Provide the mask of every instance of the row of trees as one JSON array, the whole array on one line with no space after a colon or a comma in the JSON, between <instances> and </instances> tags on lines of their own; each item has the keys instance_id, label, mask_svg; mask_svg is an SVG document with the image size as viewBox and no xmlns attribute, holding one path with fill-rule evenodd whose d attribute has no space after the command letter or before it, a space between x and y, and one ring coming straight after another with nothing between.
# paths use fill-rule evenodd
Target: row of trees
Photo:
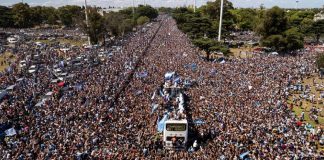
<instances>
[{"instance_id":1,"label":"row of trees","mask_svg":"<svg viewBox=\"0 0 324 160\"><path fill-rule=\"evenodd\" d=\"M107 23L111 35L116 36L121 36L128 32L132 30L134 26L139 25L146 23L155 18L158 16L158 11L150 6L146 5L145 6L141 5L135 8L135 14L133 14L133 12L132 8L128 8L118 11L120 12L115 12L105 13L104 18Z\"/></svg>"},{"instance_id":2,"label":"row of trees","mask_svg":"<svg viewBox=\"0 0 324 160\"><path fill-rule=\"evenodd\" d=\"M68 27L74 26L78 24L84 20L85 16L83 7L71 5L63 6L58 8L41 6L30 7L27 3L17 3L10 8L5 6L0 6L0 27L7 28L27 28L45 24L53 25L60 24L64 25Z\"/></svg>"},{"instance_id":3,"label":"row of trees","mask_svg":"<svg viewBox=\"0 0 324 160\"><path fill-rule=\"evenodd\" d=\"M314 37L315 42L319 42L320 38L324 31L324 20L314 21L314 15L321 11L317 9L301 10L287 10L276 7L270 9L266 9L262 6L257 9L245 8L235 9L232 3L227 0L224 0L224 8L222 34L222 40L231 39L231 31L253 31L261 36L261 44L281 53L287 53L304 47L304 37ZM214 41L218 35L218 31L220 10L220 0L217 0L213 2L209 2L205 5L197 9L195 14L191 8L178 8L173 11L173 16L176 20L179 28L190 36L195 44L208 53L215 51L226 51L225 46Z\"/></svg>"},{"instance_id":4,"label":"row of trees","mask_svg":"<svg viewBox=\"0 0 324 160\"><path fill-rule=\"evenodd\" d=\"M220 1L216 1L214 2L207 2L207 4L201 7L194 12L191 8L176 8L173 12L173 16L177 22L179 28L189 36L192 40L193 44L194 44L203 50L207 53L207 58L209 61L211 52L221 52L227 56L229 52L229 48L222 43L217 42L215 39L218 34L219 19L220 11ZM234 30L234 18L230 12L234 8L232 3L228 1L224 1L224 14L223 12L224 17L222 35L223 40L230 35L230 31Z\"/></svg>"},{"instance_id":5,"label":"row of trees","mask_svg":"<svg viewBox=\"0 0 324 160\"><path fill-rule=\"evenodd\" d=\"M282 9L278 7L274 7L270 9L265 11L264 11L260 18L258 25L255 25L255 31L262 36L261 42L264 46L272 48L280 53L285 53L297 50L304 47L304 37L314 37L316 43L319 43L320 38L324 31L324 20L314 21L315 12L306 10L300 11L297 10L293 11L287 11Z\"/></svg>"},{"instance_id":6,"label":"row of trees","mask_svg":"<svg viewBox=\"0 0 324 160\"><path fill-rule=\"evenodd\" d=\"M0 6L0 28L27 28L44 25L44 24L64 26L67 27L78 27L84 30L88 34L90 35L91 43L96 44L100 39L104 39L105 35L112 36L119 36L123 35L127 32L132 31L133 27L137 25L141 25L150 21L158 16L158 11L150 6L146 5L146 6L141 5L135 8L135 15L132 8L127 8L118 12L112 12L100 14L99 13L100 8L92 7L88 7L89 26L86 25L85 20L85 8L80 6L70 5L63 6L58 8L41 6L30 7L27 3L19 3L12 6L11 8L3 6Z\"/></svg>"},{"instance_id":7,"label":"row of trees","mask_svg":"<svg viewBox=\"0 0 324 160\"><path fill-rule=\"evenodd\" d=\"M98 13L98 8L90 8L88 12L89 14L89 27L85 27L85 30L90 36L92 43L97 44L100 39L105 39L105 35L112 36L122 36L126 33L132 31L133 28L138 25L142 25L154 19L158 16L158 11L150 6L146 5L141 5L133 9L135 10L135 15L132 8L127 8L118 12L114 12L104 13L103 16Z\"/></svg>"}]
</instances>

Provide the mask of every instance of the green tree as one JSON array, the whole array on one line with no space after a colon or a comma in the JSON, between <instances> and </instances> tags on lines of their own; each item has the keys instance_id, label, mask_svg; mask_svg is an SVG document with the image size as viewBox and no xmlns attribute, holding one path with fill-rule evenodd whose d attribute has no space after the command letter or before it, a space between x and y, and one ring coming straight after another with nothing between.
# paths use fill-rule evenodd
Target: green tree
<instances>
[{"instance_id":1,"label":"green tree","mask_svg":"<svg viewBox=\"0 0 324 160\"><path fill-rule=\"evenodd\" d=\"M108 32L110 32L111 36L116 36L123 35L126 30L127 26L126 21L123 21L124 20L129 17L127 15L123 14L123 10L122 12L112 12L105 14L104 18L105 20L105 25ZM131 21L130 25L132 26L133 22ZM119 26L121 25L125 25L123 27ZM122 20L123 22L122 24L121 22ZM125 31L124 29L125 26ZM128 20L127 22L129 22Z\"/></svg>"},{"instance_id":2,"label":"green tree","mask_svg":"<svg viewBox=\"0 0 324 160\"><path fill-rule=\"evenodd\" d=\"M196 16L193 14L194 13L190 11L186 8L176 8L173 13L172 15L173 17L176 21L178 25L180 25L184 23L186 23L192 18Z\"/></svg>"},{"instance_id":3,"label":"green tree","mask_svg":"<svg viewBox=\"0 0 324 160\"><path fill-rule=\"evenodd\" d=\"M212 19L219 19L220 17L220 10L221 0L217 0L213 2L207 2L207 4L201 7L203 9L201 9L203 14L210 17ZM230 10L234 9L233 5L230 1L226 0L224 0L223 14L223 18L224 20L228 19L232 19L233 17L230 11Z\"/></svg>"},{"instance_id":4,"label":"green tree","mask_svg":"<svg viewBox=\"0 0 324 160\"><path fill-rule=\"evenodd\" d=\"M314 20L309 18L304 18L301 22L300 26L299 27L300 31L305 34L308 34L314 22Z\"/></svg>"},{"instance_id":5,"label":"green tree","mask_svg":"<svg viewBox=\"0 0 324 160\"><path fill-rule=\"evenodd\" d=\"M317 20L319 21L314 22L311 27L310 27L308 32L313 35L314 35L316 42L319 43L320 38L323 33L324 35L324 20Z\"/></svg>"},{"instance_id":6,"label":"green tree","mask_svg":"<svg viewBox=\"0 0 324 160\"><path fill-rule=\"evenodd\" d=\"M149 18L145 16L142 16L137 19L137 23L138 25L142 25L150 21L150 19Z\"/></svg>"},{"instance_id":7,"label":"green tree","mask_svg":"<svg viewBox=\"0 0 324 160\"><path fill-rule=\"evenodd\" d=\"M303 40L304 35L301 33L299 28L295 27L289 27L287 17L284 10L279 8L280 7L273 7L265 12L265 15L263 19L257 29L258 33L262 36L261 41L262 45L268 47L269 47L280 53L284 53L293 51L304 47L304 38ZM294 16L298 13L293 13ZM309 23L305 21L306 22L304 27L306 27L306 23Z\"/></svg>"},{"instance_id":8,"label":"green tree","mask_svg":"<svg viewBox=\"0 0 324 160\"><path fill-rule=\"evenodd\" d=\"M284 33L287 45L285 48L287 51L292 51L300 49L304 47L304 35L298 31L298 28L294 27L290 29L289 29Z\"/></svg>"},{"instance_id":9,"label":"green tree","mask_svg":"<svg viewBox=\"0 0 324 160\"><path fill-rule=\"evenodd\" d=\"M230 10L233 16L234 16L236 27L241 30L247 31L248 30L253 30L257 19L257 12L256 10L247 8L248 9L238 9Z\"/></svg>"},{"instance_id":10,"label":"green tree","mask_svg":"<svg viewBox=\"0 0 324 160\"><path fill-rule=\"evenodd\" d=\"M298 27L296 28L302 29L301 26L302 22L303 24L304 19L313 19L315 14L313 11L289 11L288 13L287 11L288 22L291 27Z\"/></svg>"},{"instance_id":11,"label":"green tree","mask_svg":"<svg viewBox=\"0 0 324 160\"><path fill-rule=\"evenodd\" d=\"M84 20L85 14L83 9L79 6L70 5L66 5L58 8L58 15L62 24L68 27L71 27L79 23L80 23L80 21Z\"/></svg>"},{"instance_id":12,"label":"green tree","mask_svg":"<svg viewBox=\"0 0 324 160\"><path fill-rule=\"evenodd\" d=\"M164 7L160 7L159 9L158 7L158 12L162 13L171 14L172 13L174 9L172 8L166 7L168 8Z\"/></svg>"},{"instance_id":13,"label":"green tree","mask_svg":"<svg viewBox=\"0 0 324 160\"><path fill-rule=\"evenodd\" d=\"M124 19L120 25L119 26L119 30L118 34L122 36L126 33L132 31L134 25L133 24L132 19Z\"/></svg>"},{"instance_id":14,"label":"green tree","mask_svg":"<svg viewBox=\"0 0 324 160\"><path fill-rule=\"evenodd\" d=\"M4 6L0 6L0 27L6 28L13 27L14 25L13 14L10 8Z\"/></svg>"},{"instance_id":15,"label":"green tree","mask_svg":"<svg viewBox=\"0 0 324 160\"><path fill-rule=\"evenodd\" d=\"M136 12L138 15L139 16L135 18L137 18L143 16L145 16L151 19L153 19L157 17L158 15L158 11L152 7L148 5L140 5L136 8Z\"/></svg>"},{"instance_id":16,"label":"green tree","mask_svg":"<svg viewBox=\"0 0 324 160\"><path fill-rule=\"evenodd\" d=\"M260 9L258 10L257 11L255 22L253 27L253 31L257 33L259 33L259 31L261 31L263 27L263 24L262 26L266 12L266 10L264 10L263 6L260 6Z\"/></svg>"},{"instance_id":17,"label":"green tree","mask_svg":"<svg viewBox=\"0 0 324 160\"><path fill-rule=\"evenodd\" d=\"M262 43L262 45L273 49L274 50L278 52L281 52L285 51L286 42L284 37L281 35L271 35L265 38L263 38Z\"/></svg>"},{"instance_id":18,"label":"green tree","mask_svg":"<svg viewBox=\"0 0 324 160\"><path fill-rule=\"evenodd\" d=\"M320 69L324 68L324 54L321 54L317 56L316 60L316 64L318 68L319 69Z\"/></svg>"},{"instance_id":19,"label":"green tree","mask_svg":"<svg viewBox=\"0 0 324 160\"><path fill-rule=\"evenodd\" d=\"M135 15L133 15L133 11L132 7L128 7L128 8L123 9L118 12L118 13L124 15L122 16L127 16L125 18L129 19L136 18L138 16L137 14L135 18Z\"/></svg>"},{"instance_id":20,"label":"green tree","mask_svg":"<svg viewBox=\"0 0 324 160\"><path fill-rule=\"evenodd\" d=\"M56 24L59 19L58 15L57 14L57 10L53 7L42 7L42 11L44 22L45 23L52 25Z\"/></svg>"},{"instance_id":21,"label":"green tree","mask_svg":"<svg viewBox=\"0 0 324 160\"><path fill-rule=\"evenodd\" d=\"M34 6L36 7L31 7L30 9L30 13L32 14L30 14L33 26L34 25L38 25L42 24L45 20L45 15L43 14L43 10L41 6Z\"/></svg>"},{"instance_id":22,"label":"green tree","mask_svg":"<svg viewBox=\"0 0 324 160\"><path fill-rule=\"evenodd\" d=\"M31 10L28 4L26 3L18 3L14 5L13 4L12 10L14 23L16 27L23 28L30 27L32 26L31 11Z\"/></svg>"},{"instance_id":23,"label":"green tree","mask_svg":"<svg viewBox=\"0 0 324 160\"><path fill-rule=\"evenodd\" d=\"M86 30L90 38L92 44L98 44L99 40L104 38L104 34L106 30L105 29L104 21L103 17L99 14L97 9L92 7L91 6L88 10L89 22L89 27L85 27L87 28ZM86 25L85 23L84 25Z\"/></svg>"},{"instance_id":24,"label":"green tree","mask_svg":"<svg viewBox=\"0 0 324 160\"><path fill-rule=\"evenodd\" d=\"M201 38L206 36L207 37L211 37L215 36L215 32L213 31L211 27L212 25L210 20L206 17L193 17L189 19L188 22L182 24L181 26L182 30L186 33L192 38L196 39L197 38Z\"/></svg>"},{"instance_id":25,"label":"green tree","mask_svg":"<svg viewBox=\"0 0 324 160\"><path fill-rule=\"evenodd\" d=\"M230 1L226 0L224 0L223 14L222 33L222 37L224 40L229 37L231 31L234 30L234 17L230 11L234 9L233 5ZM209 17L212 21L219 21L220 17L220 10L221 0L217 0L214 2L207 2L207 4L201 7L202 15L205 16ZM216 30L216 28L212 28L216 31L214 32L218 31L218 26Z\"/></svg>"},{"instance_id":26,"label":"green tree","mask_svg":"<svg viewBox=\"0 0 324 160\"><path fill-rule=\"evenodd\" d=\"M265 15L258 28L257 32L265 38L272 35L281 34L287 29L288 25L287 19L285 15L285 11L282 9L276 6L266 11Z\"/></svg>"},{"instance_id":27,"label":"green tree","mask_svg":"<svg viewBox=\"0 0 324 160\"><path fill-rule=\"evenodd\" d=\"M220 43L212 39L208 38L199 38L201 39L197 39L193 40L193 44L197 46L201 49L205 51L207 55L207 60L210 60L210 56L211 52L215 52L216 51L221 52L225 55L228 55L229 51L230 50L226 47L225 47Z\"/></svg>"}]
</instances>

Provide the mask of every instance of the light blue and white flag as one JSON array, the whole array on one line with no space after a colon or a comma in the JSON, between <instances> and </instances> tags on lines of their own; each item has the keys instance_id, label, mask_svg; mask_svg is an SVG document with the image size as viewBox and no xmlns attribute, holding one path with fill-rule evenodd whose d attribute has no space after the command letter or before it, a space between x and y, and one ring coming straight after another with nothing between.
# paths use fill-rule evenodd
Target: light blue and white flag
<instances>
[{"instance_id":1,"label":"light blue and white flag","mask_svg":"<svg viewBox=\"0 0 324 160\"><path fill-rule=\"evenodd\" d=\"M165 114L160 122L159 120L157 126L158 124L158 132L163 132L165 123L167 120L169 116L167 115L169 114Z\"/></svg>"},{"instance_id":2,"label":"light blue and white flag","mask_svg":"<svg viewBox=\"0 0 324 160\"><path fill-rule=\"evenodd\" d=\"M13 136L17 134L15 129L13 128L9 128L11 129L7 129L5 132L7 137L8 136Z\"/></svg>"},{"instance_id":3,"label":"light blue and white flag","mask_svg":"<svg viewBox=\"0 0 324 160\"><path fill-rule=\"evenodd\" d=\"M151 107L152 109L151 114L152 114L157 110L158 106L158 104L153 103Z\"/></svg>"}]
</instances>

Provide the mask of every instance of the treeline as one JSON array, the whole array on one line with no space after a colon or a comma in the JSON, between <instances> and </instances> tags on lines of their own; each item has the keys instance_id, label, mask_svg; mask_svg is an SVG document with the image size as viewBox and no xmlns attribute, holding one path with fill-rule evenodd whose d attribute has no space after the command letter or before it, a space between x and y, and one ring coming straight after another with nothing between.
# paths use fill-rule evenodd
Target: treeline
<instances>
[{"instance_id":1,"label":"treeline","mask_svg":"<svg viewBox=\"0 0 324 160\"><path fill-rule=\"evenodd\" d=\"M244 9L235 9L232 3L227 0L224 0L223 22L222 33L222 43L217 42L216 39L218 35L220 8L220 0L217 0L213 2L207 2L207 4L197 9L195 13L194 13L192 8L178 8L174 9L172 15L176 20L179 28L186 33L192 40L194 44L207 52L208 56L211 51L227 53L229 52L227 45L224 45L225 40L231 40L233 31L253 31L261 36L261 45L263 46L272 48L272 50L282 53L286 53L303 48L304 42L304 37L313 37L318 44L320 38L324 31L324 20L314 21L314 15L321 11L317 9L303 10L285 10L278 7L274 7L270 9L266 9L262 6L257 9L252 9L248 8Z\"/></svg>"},{"instance_id":2,"label":"treeline","mask_svg":"<svg viewBox=\"0 0 324 160\"><path fill-rule=\"evenodd\" d=\"M136 26L137 25L141 25L146 23L152 20L158 16L158 11L152 7L148 5L142 6L144 5L141 5L135 8L135 14L133 14L133 10L131 7L118 11L120 12L115 12L105 13L104 18L107 23L109 30L113 35L120 36L132 30L132 28Z\"/></svg>"},{"instance_id":3,"label":"treeline","mask_svg":"<svg viewBox=\"0 0 324 160\"><path fill-rule=\"evenodd\" d=\"M103 13L103 16L98 13L98 8L89 8L88 12L89 18L89 27L83 24L84 31L90 35L91 42L94 44L97 44L99 40L103 40L107 36L122 36L126 33L132 31L134 27L139 26L137 25L142 25L154 19L158 16L158 11L150 6L146 5L141 5L134 8L135 14L133 14L133 8L128 8L118 11L120 12L115 12Z\"/></svg>"},{"instance_id":4,"label":"treeline","mask_svg":"<svg viewBox=\"0 0 324 160\"><path fill-rule=\"evenodd\" d=\"M45 24L54 25L63 25L69 27L75 26L80 23L85 19L84 8L77 6L71 5L63 6L58 8L41 6L30 7L27 3L16 3L12 7L0 6L0 27L5 28L29 28Z\"/></svg>"},{"instance_id":5,"label":"treeline","mask_svg":"<svg viewBox=\"0 0 324 160\"><path fill-rule=\"evenodd\" d=\"M138 25L141 25L148 22L152 20L158 16L158 11L150 6L146 5L145 6L141 5L134 8L136 14L133 14L133 8L128 8L121 10L118 12L111 12L107 13L103 12L100 15L100 8L94 7L88 7L87 11L89 19L89 26L86 25L85 18L85 8L80 6L72 5L68 5L57 8L52 7L38 6L31 7L26 3L18 3L9 8L5 6L0 6L0 28L31 28L37 26L41 26L47 24L50 26L54 26L77 27L83 29L85 33L89 34L92 43L97 44L99 40L105 39L105 36L120 36L130 31Z\"/></svg>"}]
</instances>

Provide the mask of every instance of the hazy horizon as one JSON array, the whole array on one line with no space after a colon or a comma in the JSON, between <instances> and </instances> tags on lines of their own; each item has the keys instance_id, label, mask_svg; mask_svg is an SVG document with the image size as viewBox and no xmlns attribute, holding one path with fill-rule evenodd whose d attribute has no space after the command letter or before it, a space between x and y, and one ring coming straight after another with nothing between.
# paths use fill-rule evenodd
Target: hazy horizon
<instances>
[{"instance_id":1,"label":"hazy horizon","mask_svg":"<svg viewBox=\"0 0 324 160\"><path fill-rule=\"evenodd\" d=\"M284 8L296 8L296 0L285 0L281 1L273 0L229 0L233 3L234 7L241 8L256 8L263 4L266 8L270 8L274 6L278 6ZM80 6L84 5L84 0L27 0L1 0L0 5L6 6L10 6L17 3L22 2L27 3L32 6L38 6L36 5L59 7L65 5L80 5ZM134 0L134 4L137 5L146 3L154 7L177 7L184 6L193 5L194 0ZM132 6L132 0L87 0L88 5L94 5L99 6L104 8L109 6L120 7L127 7ZM324 4L324 0L299 0L298 8L322 8ZM206 2L212 0L195 0L198 7L202 5L206 4Z\"/></svg>"}]
</instances>

